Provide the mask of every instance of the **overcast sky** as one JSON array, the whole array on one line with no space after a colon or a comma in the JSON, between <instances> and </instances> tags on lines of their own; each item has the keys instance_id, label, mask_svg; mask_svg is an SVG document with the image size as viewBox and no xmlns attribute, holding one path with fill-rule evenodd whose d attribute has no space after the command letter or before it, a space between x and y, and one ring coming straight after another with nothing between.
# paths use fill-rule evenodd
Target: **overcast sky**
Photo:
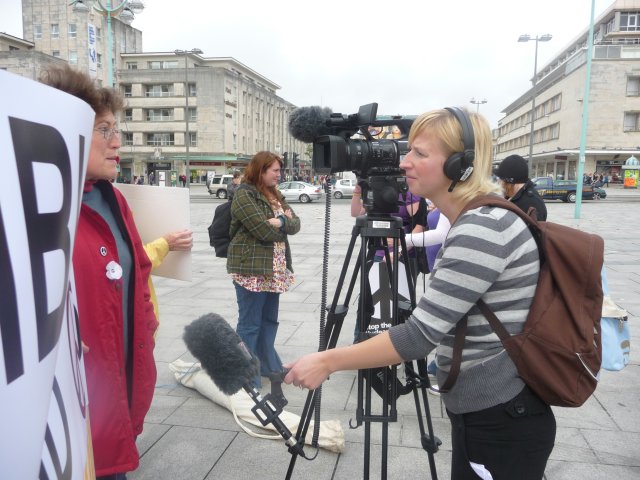
<instances>
[{"instance_id":1,"label":"overcast sky","mask_svg":"<svg viewBox=\"0 0 640 480\"><path fill-rule=\"evenodd\" d=\"M279 85L279 96L298 106L321 105L342 113L355 113L361 104L378 102L378 114L417 114L442 106L460 105L476 109L469 99L488 100L479 107L494 128L504 115L500 112L529 87L534 67L535 42L517 43L520 34L541 35L549 33L554 37L550 42L539 43L538 68L543 65L588 27L591 13L591 0L487 0L455 0L371 1L327 0L318 3L301 0L260 1L256 0L232 0L225 2L206 0L145 0L146 8L132 24L143 32L144 51L171 51L178 49L200 48L206 57L232 57ZM21 0L1 0L0 31L22 37ZM595 19L612 4L614 0L595 0Z\"/></svg>"}]
</instances>

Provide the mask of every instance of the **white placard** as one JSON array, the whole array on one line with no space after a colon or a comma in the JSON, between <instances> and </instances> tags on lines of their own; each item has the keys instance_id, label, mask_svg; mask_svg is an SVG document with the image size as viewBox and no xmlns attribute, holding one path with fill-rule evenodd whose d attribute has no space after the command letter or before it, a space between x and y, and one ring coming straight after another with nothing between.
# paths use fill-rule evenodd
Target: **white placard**
<instances>
[{"instance_id":1,"label":"white placard","mask_svg":"<svg viewBox=\"0 0 640 480\"><path fill-rule=\"evenodd\" d=\"M51 478L93 478L92 463L88 449L87 417L88 411L86 386L77 319L77 305L74 292L72 261L73 246L95 114L87 104L74 97L20 76L0 71L0 143L2 147L0 185L0 355L0 423L3 432L0 436L0 478L15 479L43 478L41 468Z\"/></svg>"},{"instance_id":2,"label":"white placard","mask_svg":"<svg viewBox=\"0 0 640 480\"><path fill-rule=\"evenodd\" d=\"M166 188L148 185L114 184L122 193L126 199L134 215L136 226L144 244L148 243L170 232L182 230L190 228L189 190L184 188ZM153 275L187 281L192 280L191 251L174 251L169 253L161 265L152 271Z\"/></svg>"}]
</instances>

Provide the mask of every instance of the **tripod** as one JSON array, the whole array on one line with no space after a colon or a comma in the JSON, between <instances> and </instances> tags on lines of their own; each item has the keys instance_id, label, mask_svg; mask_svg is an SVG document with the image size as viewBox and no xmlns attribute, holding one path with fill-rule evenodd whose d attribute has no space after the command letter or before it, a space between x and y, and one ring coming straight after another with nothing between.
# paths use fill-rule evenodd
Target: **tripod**
<instances>
[{"instance_id":1,"label":"tripod","mask_svg":"<svg viewBox=\"0 0 640 480\"><path fill-rule=\"evenodd\" d=\"M360 295L357 322L360 340L367 338L368 334L378 333L382 330L371 325L371 298L365 267L371 263L376 252L384 251L386 265L392 267L381 269L387 273L386 278L381 278L381 286L384 280L391 286L391 305L387 325L395 325L406 320L415 306L415 287L411 267L407 264L406 274L410 301L400 301L398 291L399 245L406 251L403 226L401 218L385 215L364 215L357 218L331 306L330 305L323 337L325 341L320 350L335 348L358 276L360 271ZM388 423L397 421L396 401L399 395L413 392L419 426L422 447L427 452L432 480L437 480L434 455L442 441L434 436L427 396L429 385L426 358L415 362L405 362L407 382L404 387L397 378L397 365L375 369L359 370L357 382L358 388L355 426L350 422L351 429L365 424L363 479L369 479L371 454L371 423L382 423L381 479L387 479L388 442ZM316 425L319 424L319 401L321 393L321 388L309 392L304 407L296 436L298 440L305 438L312 416L316 416ZM339 304L339 299L349 268L349 264L358 238L361 238L361 247L343 304ZM381 414L372 413L372 388L382 397ZM298 453L293 452L286 478L291 479ZM387 238L393 238L393 258L389 256ZM381 303L381 309L390 307L385 298ZM424 427L423 412L427 423L427 432Z\"/></svg>"}]
</instances>

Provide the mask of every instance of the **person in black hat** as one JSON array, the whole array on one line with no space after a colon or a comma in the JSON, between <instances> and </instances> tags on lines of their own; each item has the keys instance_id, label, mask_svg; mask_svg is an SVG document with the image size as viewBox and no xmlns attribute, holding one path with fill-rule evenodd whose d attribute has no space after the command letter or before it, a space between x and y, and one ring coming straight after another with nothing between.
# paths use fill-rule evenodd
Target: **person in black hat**
<instances>
[{"instance_id":1,"label":"person in black hat","mask_svg":"<svg viewBox=\"0 0 640 480\"><path fill-rule=\"evenodd\" d=\"M496 176L500 179L506 198L515 204L525 212L528 213L531 208L535 208L538 221L545 221L547 217L547 210L543 200L535 189L534 185L528 177L528 166L526 160L519 155L510 155L501 162L496 171Z\"/></svg>"}]
</instances>

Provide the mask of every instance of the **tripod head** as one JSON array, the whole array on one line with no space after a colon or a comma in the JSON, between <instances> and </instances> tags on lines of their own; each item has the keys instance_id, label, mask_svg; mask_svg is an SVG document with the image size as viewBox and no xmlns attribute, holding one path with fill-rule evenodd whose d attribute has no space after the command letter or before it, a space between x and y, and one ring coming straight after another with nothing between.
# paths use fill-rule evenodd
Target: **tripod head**
<instances>
[{"instance_id":1,"label":"tripod head","mask_svg":"<svg viewBox=\"0 0 640 480\"><path fill-rule=\"evenodd\" d=\"M398 212L398 198L400 193L405 193L408 189L405 177L400 175L384 175L380 176L371 176L366 179L360 179L359 182L362 192L363 205L367 213L372 215L385 214L392 214Z\"/></svg>"}]
</instances>

